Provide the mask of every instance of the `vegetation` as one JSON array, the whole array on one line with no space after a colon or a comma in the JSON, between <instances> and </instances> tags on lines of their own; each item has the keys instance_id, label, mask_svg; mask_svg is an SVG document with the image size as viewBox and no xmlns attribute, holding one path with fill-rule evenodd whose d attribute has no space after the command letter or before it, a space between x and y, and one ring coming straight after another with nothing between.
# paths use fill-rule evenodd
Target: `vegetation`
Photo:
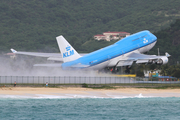
<instances>
[{"instance_id":1,"label":"vegetation","mask_svg":"<svg viewBox=\"0 0 180 120\"><path fill-rule=\"evenodd\" d=\"M166 51L167 52L171 55L169 63L172 64L177 64L180 60L180 52L179 54L180 48L180 19L177 19L175 23L171 24L170 27L169 27L165 29L154 33L157 36L158 40L155 46L152 50L150 50L149 54L156 54L157 56L157 48L161 49L160 50L160 55L164 55Z\"/></svg>"},{"instance_id":2,"label":"vegetation","mask_svg":"<svg viewBox=\"0 0 180 120\"><path fill-rule=\"evenodd\" d=\"M162 65L158 65L154 64L150 65L140 64L142 65L133 65L131 70L131 74L135 74L139 77L144 77L144 70L150 70L152 71L157 70L161 70L161 72L159 74L163 76L170 76L178 78L180 78L180 66L179 64L173 65L168 64Z\"/></svg>"},{"instance_id":3,"label":"vegetation","mask_svg":"<svg viewBox=\"0 0 180 120\"><path fill-rule=\"evenodd\" d=\"M161 69L161 74L167 76L171 76L175 77L180 78L180 67L179 63L180 59L180 52L179 54L180 48L180 19L177 19L176 22L171 24L170 27L169 27L165 29L154 33L157 36L158 40L154 48L150 51L149 50L149 54L156 54L157 56L157 48L161 49L160 50L160 55L164 55L166 51L167 52L172 56L169 59L169 63L165 65L159 66L157 65L151 66L150 70L157 69Z\"/></svg>"},{"instance_id":4,"label":"vegetation","mask_svg":"<svg viewBox=\"0 0 180 120\"><path fill-rule=\"evenodd\" d=\"M19 0L1 0L0 9L0 51L9 52L9 49L13 47L18 50L34 51L51 52L57 52L59 51L58 47L56 43L55 37L59 35L63 35L79 52L90 52L111 43L105 42L96 42L92 40L92 36L103 32L110 31L124 31L134 33L142 30L147 29L153 32L160 30L167 27L171 23L180 16L180 0L154 0L148 1L140 0L136 1L132 0L115 0L111 1L105 0L92 0L88 1L82 0L45 0L41 1L35 0L31 1ZM95 47L96 44L100 44L99 47Z\"/></svg>"},{"instance_id":5,"label":"vegetation","mask_svg":"<svg viewBox=\"0 0 180 120\"><path fill-rule=\"evenodd\" d=\"M145 29L149 30L157 36L158 40L156 46L147 54L157 54L157 48L161 49L159 54L164 55L164 52L168 52L171 56L169 60L169 64L161 67L153 65L153 69L158 68L162 69L162 74L179 77L180 67L178 64L180 60L180 18L180 0L154 0L148 1L140 0L136 1L132 0L115 0L111 1L105 0L92 0L88 1L82 0L45 0L41 1L35 0L31 1L19 0L1 0L0 9L0 52L10 52L9 49L14 48L18 50L49 52L59 52L59 49L56 43L55 37L59 35L63 35L78 52L91 52L111 44L117 41L106 42L108 41L97 41L93 39L93 36L108 31L124 31L134 33ZM138 71L144 69L143 64L136 72L140 76L142 76L142 71ZM150 66L148 69L152 69Z\"/></svg>"},{"instance_id":6,"label":"vegetation","mask_svg":"<svg viewBox=\"0 0 180 120\"><path fill-rule=\"evenodd\" d=\"M179 64L177 65L171 65L171 67L168 63L167 65L163 65L161 68L161 74L165 76L171 76L175 77L180 78L180 65Z\"/></svg>"}]
</instances>

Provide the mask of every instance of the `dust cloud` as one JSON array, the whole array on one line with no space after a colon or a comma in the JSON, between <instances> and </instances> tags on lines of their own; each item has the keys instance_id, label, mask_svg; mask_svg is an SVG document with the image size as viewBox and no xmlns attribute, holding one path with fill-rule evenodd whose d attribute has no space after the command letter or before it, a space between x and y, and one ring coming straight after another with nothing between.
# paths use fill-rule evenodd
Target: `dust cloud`
<instances>
[{"instance_id":1,"label":"dust cloud","mask_svg":"<svg viewBox=\"0 0 180 120\"><path fill-rule=\"evenodd\" d=\"M34 63L35 64L47 63L47 58L43 58L27 56L19 55L15 57L15 56L4 55L0 55L0 76L84 76L88 77L107 76L104 74L99 74L98 71L93 71L75 70L62 70L61 68L55 67L57 68L49 67L33 67Z\"/></svg>"}]
</instances>

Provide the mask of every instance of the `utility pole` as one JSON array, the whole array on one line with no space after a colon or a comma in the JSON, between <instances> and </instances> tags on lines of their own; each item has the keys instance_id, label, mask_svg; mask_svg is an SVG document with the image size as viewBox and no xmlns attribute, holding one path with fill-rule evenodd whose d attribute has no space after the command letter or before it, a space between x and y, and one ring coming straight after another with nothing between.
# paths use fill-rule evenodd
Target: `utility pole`
<instances>
[{"instance_id":1,"label":"utility pole","mask_svg":"<svg viewBox=\"0 0 180 120\"><path fill-rule=\"evenodd\" d=\"M158 57L159 55L159 47L158 49Z\"/></svg>"}]
</instances>

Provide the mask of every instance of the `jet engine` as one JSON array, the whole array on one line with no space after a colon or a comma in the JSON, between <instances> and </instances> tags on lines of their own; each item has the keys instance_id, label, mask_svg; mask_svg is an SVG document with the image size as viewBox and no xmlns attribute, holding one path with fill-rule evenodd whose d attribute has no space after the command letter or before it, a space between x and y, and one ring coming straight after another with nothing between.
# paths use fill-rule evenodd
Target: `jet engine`
<instances>
[{"instance_id":1,"label":"jet engine","mask_svg":"<svg viewBox=\"0 0 180 120\"><path fill-rule=\"evenodd\" d=\"M156 60L150 59L148 62L148 64L155 64L160 65L168 63L168 58L165 56L162 57Z\"/></svg>"},{"instance_id":2,"label":"jet engine","mask_svg":"<svg viewBox=\"0 0 180 120\"><path fill-rule=\"evenodd\" d=\"M153 60L149 60L148 63L149 64L153 64L154 61Z\"/></svg>"},{"instance_id":3,"label":"jet engine","mask_svg":"<svg viewBox=\"0 0 180 120\"><path fill-rule=\"evenodd\" d=\"M168 58L165 56L163 56L163 57L157 60L156 63L156 64L160 65L168 63Z\"/></svg>"}]
</instances>

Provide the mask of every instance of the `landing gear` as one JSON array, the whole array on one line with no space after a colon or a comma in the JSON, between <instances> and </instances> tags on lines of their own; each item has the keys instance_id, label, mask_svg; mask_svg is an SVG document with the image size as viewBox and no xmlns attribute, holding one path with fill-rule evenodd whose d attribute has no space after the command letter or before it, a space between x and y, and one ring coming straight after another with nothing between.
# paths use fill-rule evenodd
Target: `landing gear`
<instances>
[{"instance_id":1,"label":"landing gear","mask_svg":"<svg viewBox=\"0 0 180 120\"><path fill-rule=\"evenodd\" d=\"M126 74L130 74L130 71L131 67L130 66L126 66L125 74L126 72Z\"/></svg>"},{"instance_id":2,"label":"landing gear","mask_svg":"<svg viewBox=\"0 0 180 120\"><path fill-rule=\"evenodd\" d=\"M114 67L109 70L113 73L116 73L120 70L116 67Z\"/></svg>"}]
</instances>

